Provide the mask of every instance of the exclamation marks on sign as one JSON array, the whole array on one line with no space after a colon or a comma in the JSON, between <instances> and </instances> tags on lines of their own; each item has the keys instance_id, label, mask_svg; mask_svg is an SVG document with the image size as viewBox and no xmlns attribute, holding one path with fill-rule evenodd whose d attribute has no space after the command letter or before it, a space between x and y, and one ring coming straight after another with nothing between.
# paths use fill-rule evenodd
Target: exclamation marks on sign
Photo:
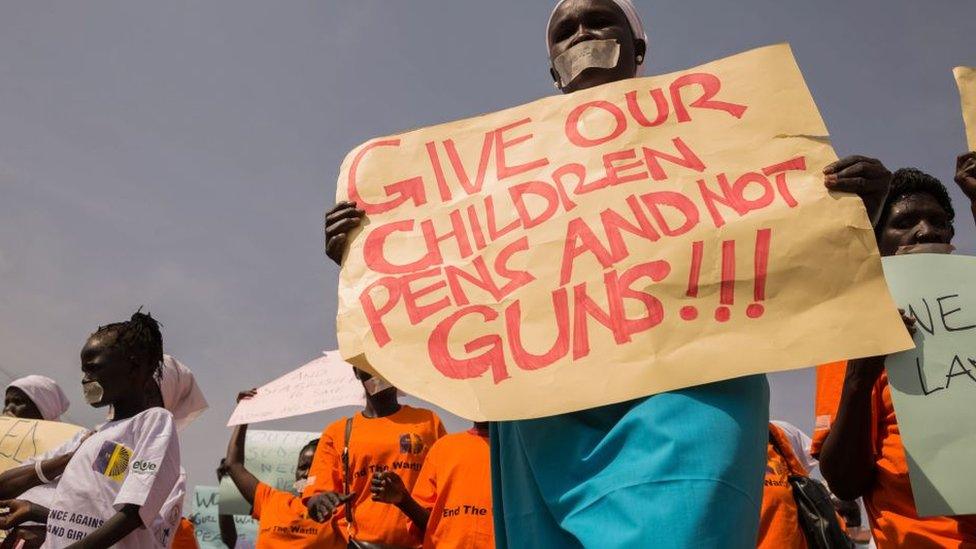
<instances>
[{"instance_id":1,"label":"exclamation marks on sign","mask_svg":"<svg viewBox=\"0 0 976 549\"><path fill-rule=\"evenodd\" d=\"M698 296L699 281L703 255L703 241L695 241L692 246L692 255L688 286L686 296L693 298ZM680 311L680 315L683 320L690 321L696 319L698 314L697 308L693 306L683 306Z\"/></svg>"},{"instance_id":2,"label":"exclamation marks on sign","mask_svg":"<svg viewBox=\"0 0 976 549\"><path fill-rule=\"evenodd\" d=\"M733 240L722 241L721 263L719 289L719 305L715 310L714 317L717 322L726 322L730 320L735 299L736 261L736 246ZM761 317L765 310L764 306L771 235L771 229L762 229L757 231L755 244L753 302L746 309L746 316L755 319ZM692 243L691 258L686 296L690 298L697 298L699 294L701 271L704 255L704 245L702 241L696 241ZM682 320L691 321L698 318L698 308L692 305L685 305L679 310Z\"/></svg>"},{"instance_id":3,"label":"exclamation marks on sign","mask_svg":"<svg viewBox=\"0 0 976 549\"><path fill-rule=\"evenodd\" d=\"M767 278L768 263L771 235L771 229L762 229L757 232L754 261L755 276L754 277L754 302L747 307L746 313L749 318L757 318L763 315L764 311L764 307L762 303L765 299L765 290Z\"/></svg>"},{"instance_id":4,"label":"exclamation marks on sign","mask_svg":"<svg viewBox=\"0 0 976 549\"><path fill-rule=\"evenodd\" d=\"M730 307L734 304L735 284L735 241L729 240L722 243L721 281L720 286L720 305L715 312L715 319L720 322L725 322L729 320L731 316L731 311Z\"/></svg>"}]
</instances>

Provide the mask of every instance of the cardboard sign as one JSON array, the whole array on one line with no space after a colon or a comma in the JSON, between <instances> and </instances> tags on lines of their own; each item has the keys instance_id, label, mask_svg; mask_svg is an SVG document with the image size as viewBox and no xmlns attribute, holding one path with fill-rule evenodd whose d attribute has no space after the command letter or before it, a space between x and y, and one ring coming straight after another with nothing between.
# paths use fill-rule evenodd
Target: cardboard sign
<instances>
[{"instance_id":1,"label":"cardboard sign","mask_svg":"<svg viewBox=\"0 0 976 549\"><path fill-rule=\"evenodd\" d=\"M300 450L310 441L319 437L320 433L289 431L271 431L249 430L246 436L245 447L245 467L261 481L278 490L294 492L295 474ZM252 507L244 499L228 475L220 483L220 509L222 514L249 515Z\"/></svg>"},{"instance_id":2,"label":"cardboard sign","mask_svg":"<svg viewBox=\"0 0 976 549\"><path fill-rule=\"evenodd\" d=\"M967 139L969 150L976 150L976 68L964 67L956 67L953 72L959 90L963 116L966 128Z\"/></svg>"},{"instance_id":3,"label":"cardboard sign","mask_svg":"<svg viewBox=\"0 0 976 549\"><path fill-rule=\"evenodd\" d=\"M976 423L970 421L976 396L976 291L972 284L976 271L976 258L950 255L916 254L883 258L884 271L893 295L900 306L916 319L915 349L889 356L886 362L891 395L908 462L911 484L919 517L976 513L976 476L968 473L976 459Z\"/></svg>"},{"instance_id":4,"label":"cardboard sign","mask_svg":"<svg viewBox=\"0 0 976 549\"><path fill-rule=\"evenodd\" d=\"M83 428L65 423L0 416L0 472L28 463L35 456L56 448L67 441Z\"/></svg>"},{"instance_id":5,"label":"cardboard sign","mask_svg":"<svg viewBox=\"0 0 976 549\"><path fill-rule=\"evenodd\" d=\"M337 200L355 200L368 219L348 247L340 277L338 326L341 355L352 364L374 369L403 390L472 420L507 420L559 414L734 377L903 350L912 347L884 284L873 232L859 197L826 192L821 169L836 159L824 125L787 44L762 48L674 74L622 81L473 118L367 142L347 155L339 174Z\"/></svg>"},{"instance_id":6,"label":"cardboard sign","mask_svg":"<svg viewBox=\"0 0 976 549\"><path fill-rule=\"evenodd\" d=\"M255 397L240 401L229 420L228 426L252 423L295 416L347 406L361 407L365 405L365 394L362 384L354 375L351 365L341 359L338 351L329 351L322 356L295 370L259 388Z\"/></svg>"},{"instance_id":7,"label":"cardboard sign","mask_svg":"<svg viewBox=\"0 0 976 549\"><path fill-rule=\"evenodd\" d=\"M189 518L194 525L196 539L200 549L226 549L221 537L219 526L219 489L215 486L197 486L194 488L192 509ZM257 533L257 522L248 515L239 515L234 517L235 526L238 538L237 547L253 547L256 541Z\"/></svg>"}]
</instances>

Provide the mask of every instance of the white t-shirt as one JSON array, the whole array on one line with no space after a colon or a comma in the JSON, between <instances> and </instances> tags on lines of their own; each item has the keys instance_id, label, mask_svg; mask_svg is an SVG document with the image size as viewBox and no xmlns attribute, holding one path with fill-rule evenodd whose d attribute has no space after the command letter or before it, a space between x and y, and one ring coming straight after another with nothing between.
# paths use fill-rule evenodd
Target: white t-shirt
<instances>
[{"instance_id":1,"label":"white t-shirt","mask_svg":"<svg viewBox=\"0 0 976 549\"><path fill-rule=\"evenodd\" d=\"M162 408L150 408L131 418L105 423L77 449L59 481L47 521L47 536L43 547L50 549L66 547L90 534L127 504L137 505L143 525L118 542L115 547L130 549L168 546L170 540L164 538L165 530L171 537L176 525L168 529L157 526L161 511L173 493L180 476L179 443L172 415ZM69 448L54 450L53 455L69 451Z\"/></svg>"}]
</instances>

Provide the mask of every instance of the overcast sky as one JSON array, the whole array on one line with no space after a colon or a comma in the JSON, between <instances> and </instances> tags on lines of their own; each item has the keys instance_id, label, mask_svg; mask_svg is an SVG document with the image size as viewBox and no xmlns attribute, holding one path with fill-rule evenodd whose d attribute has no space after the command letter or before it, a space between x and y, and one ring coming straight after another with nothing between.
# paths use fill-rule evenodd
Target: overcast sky
<instances>
[{"instance_id":1,"label":"overcast sky","mask_svg":"<svg viewBox=\"0 0 976 549\"><path fill-rule=\"evenodd\" d=\"M554 93L547 70L544 33L550 0L272 1L243 0L87 1L0 1L0 376L45 373L59 380L74 403L69 419L90 427L103 416L82 401L78 353L87 335L100 324L125 319L142 304L164 323L165 349L194 369L212 407L183 437L183 458L192 484L208 484L229 434L224 427L237 390L261 384L335 347L334 313L337 269L324 259L321 216L333 200L338 165L348 150L369 138L512 106ZM972 25L976 4L971 0L736 0L638 0L650 34L648 73L671 72L765 44L790 41L840 155L859 153L880 157L890 168L916 165L950 184L954 157L966 148L952 66L976 64ZM812 371L773 376L773 416L812 428ZM976 240L966 201L950 187L959 214L957 247L971 254ZM340 412L268 424L261 427L319 430ZM464 421L446 417L451 430L463 429Z\"/></svg>"}]
</instances>

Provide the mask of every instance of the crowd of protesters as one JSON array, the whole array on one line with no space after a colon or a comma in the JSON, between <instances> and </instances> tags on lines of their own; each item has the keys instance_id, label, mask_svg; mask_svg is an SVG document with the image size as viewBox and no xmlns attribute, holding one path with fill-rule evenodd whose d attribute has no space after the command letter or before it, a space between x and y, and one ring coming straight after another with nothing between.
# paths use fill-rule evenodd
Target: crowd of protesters
<instances>
[{"instance_id":1,"label":"crowd of protesters","mask_svg":"<svg viewBox=\"0 0 976 549\"><path fill-rule=\"evenodd\" d=\"M769 420L769 385L762 374L673 391L604 407L539 419L474 424L467 431L449 434L434 411L401 404L397 388L378 376L356 368L366 396L365 408L328 426L295 456L295 488L287 492L264 483L244 465L247 424L234 428L218 473L234 482L258 523L256 547L488 548L493 547L754 547L770 548L847 547L866 542L881 547L976 547L976 516L919 517L914 506L907 464L885 372L883 355L817 367L815 430L811 438L792 425ZM108 409L105 421L25 465L0 473L0 528L8 533L0 547L197 547L193 524L182 515L187 479L180 465L180 431L208 407L191 371L164 351L159 323L141 310L125 320L96 328L79 352L83 393L89 406ZM884 257L918 244L951 245L956 213L945 186L936 178L911 167L890 172L880 160L850 155L822 169L828 190L858 194L874 224L878 248ZM557 88L566 93L638 76L649 49L641 18L630 0L562 0L556 4L545 31L550 63L587 40L615 40L621 49L616 66L567 75L550 70ZM30 375L8 384L2 415L57 422L70 406L64 391L48 376ZM340 202L325 215L326 254L339 264L350 234L366 217L354 202ZM976 212L976 152L958 157L955 179ZM238 544L233 519L220 517L222 540L230 548ZM863 504L870 529L862 528L859 501ZM238 400L255 397L253 389L240 392ZM903 314L907 330L914 331L914 321Z\"/></svg>"}]
</instances>

